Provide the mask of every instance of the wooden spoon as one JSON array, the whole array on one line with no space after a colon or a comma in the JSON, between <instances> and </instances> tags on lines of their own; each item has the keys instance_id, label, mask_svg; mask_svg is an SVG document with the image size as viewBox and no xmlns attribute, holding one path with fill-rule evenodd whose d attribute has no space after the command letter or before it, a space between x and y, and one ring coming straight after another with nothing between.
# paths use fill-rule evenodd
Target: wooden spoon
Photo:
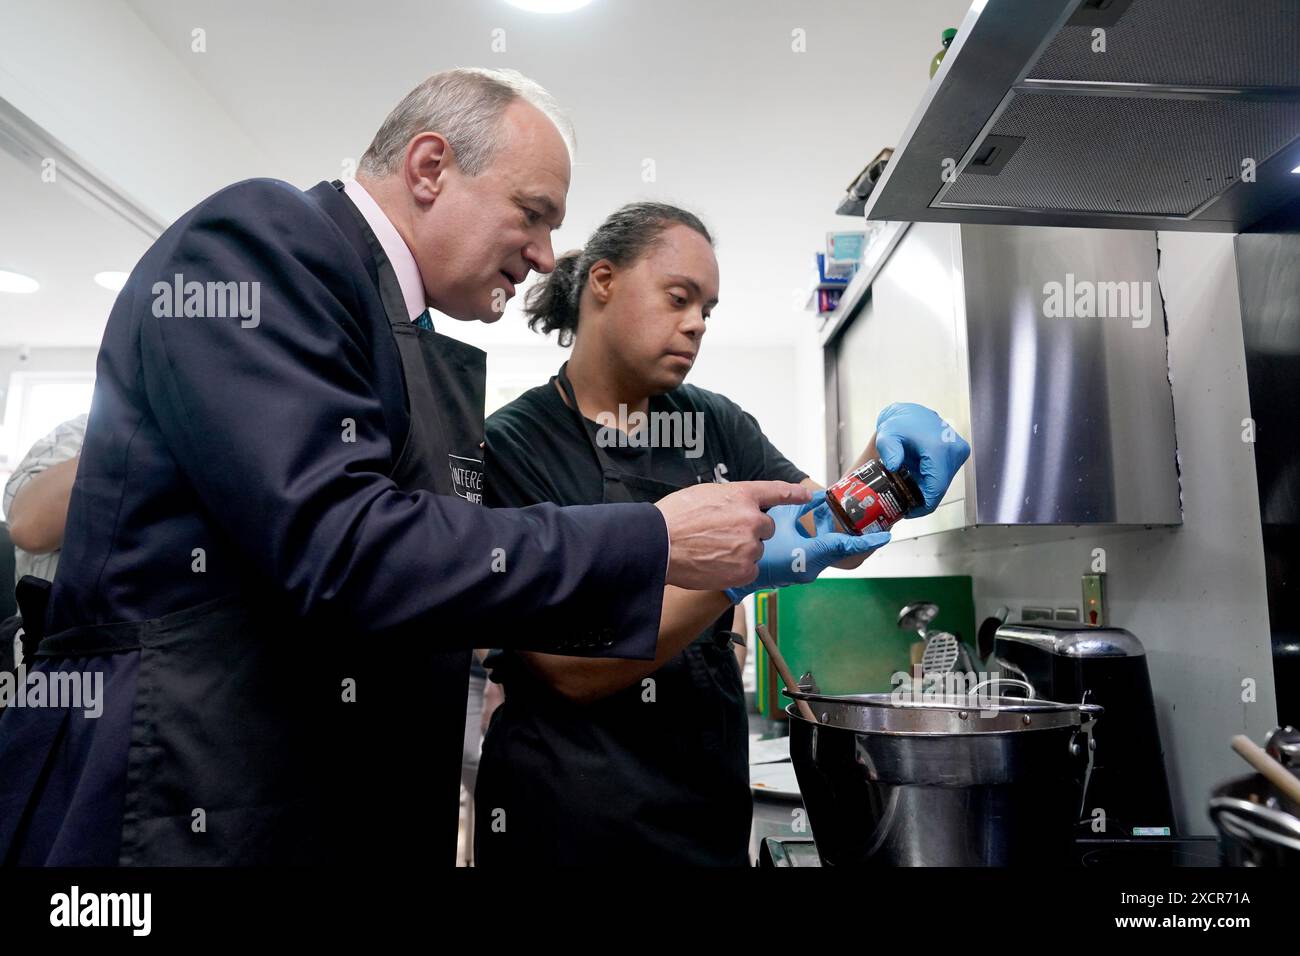
<instances>
[{"instance_id":1,"label":"wooden spoon","mask_svg":"<svg viewBox=\"0 0 1300 956\"><path fill-rule=\"evenodd\" d=\"M787 690L799 693L800 689L783 657L765 625L759 624L756 628L759 637L776 666L779 674ZM795 703L801 715L807 720L813 723L818 723L817 719L807 701L796 698Z\"/></svg>"},{"instance_id":2,"label":"wooden spoon","mask_svg":"<svg viewBox=\"0 0 1300 956\"><path fill-rule=\"evenodd\" d=\"M1245 735L1237 735L1232 738L1231 747L1294 803L1300 804L1300 781L1279 762Z\"/></svg>"}]
</instances>

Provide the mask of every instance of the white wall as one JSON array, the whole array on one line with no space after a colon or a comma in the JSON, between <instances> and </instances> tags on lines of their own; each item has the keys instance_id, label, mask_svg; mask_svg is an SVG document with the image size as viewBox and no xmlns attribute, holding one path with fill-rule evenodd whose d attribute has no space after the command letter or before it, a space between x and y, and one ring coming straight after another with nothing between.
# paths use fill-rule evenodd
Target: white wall
<instances>
[{"instance_id":1,"label":"white wall","mask_svg":"<svg viewBox=\"0 0 1300 956\"><path fill-rule=\"evenodd\" d=\"M822 428L822 419L801 418L800 383L796 377L792 349L728 345L710 350L707 341L688 380L692 384L726 395L755 417L767 437L794 464L816 477L819 461L804 458L800 436L802 431Z\"/></svg>"},{"instance_id":2,"label":"white wall","mask_svg":"<svg viewBox=\"0 0 1300 956\"><path fill-rule=\"evenodd\" d=\"M1259 741L1276 722L1264 563L1252 444L1241 441L1242 421L1249 413L1243 343L1231 236L1184 233L1159 233L1160 281L1168 317L1169 355L1185 517L1182 528L1080 534L1071 540L1007 545L1005 536L950 533L889 545L864 566L872 575L967 574L973 576L978 620L1005 604L1018 616L1023 606L1081 606L1080 575L1088 571L1094 547L1106 549L1110 622L1134 632L1146 647L1178 820L1185 833L1212 833L1204 808L1214 785L1247 769L1227 745L1231 736L1242 732ZM1249 678L1257 685L1257 701L1244 704L1241 683Z\"/></svg>"}]
</instances>

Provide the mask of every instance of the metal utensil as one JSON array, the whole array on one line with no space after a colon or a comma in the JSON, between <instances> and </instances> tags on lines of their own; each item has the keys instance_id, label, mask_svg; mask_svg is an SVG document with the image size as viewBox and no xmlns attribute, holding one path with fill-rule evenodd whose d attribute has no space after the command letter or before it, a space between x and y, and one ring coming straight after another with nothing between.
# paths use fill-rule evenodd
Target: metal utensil
<instances>
[{"instance_id":1,"label":"metal utensil","mask_svg":"<svg viewBox=\"0 0 1300 956\"><path fill-rule=\"evenodd\" d=\"M1290 726L1276 728L1269 734L1264 747L1265 752L1285 767L1296 772L1300 772L1300 731Z\"/></svg>"},{"instance_id":2,"label":"metal utensil","mask_svg":"<svg viewBox=\"0 0 1300 956\"><path fill-rule=\"evenodd\" d=\"M977 651L981 662L987 662L994 652L996 632L1008 619L1010 612L1006 606L998 608L994 615L984 620L978 629L976 643Z\"/></svg>"},{"instance_id":3,"label":"metal utensil","mask_svg":"<svg viewBox=\"0 0 1300 956\"><path fill-rule=\"evenodd\" d=\"M906 630L916 631L923 641L927 636L927 628L939 612L938 606L932 603L924 602L905 605L900 611L898 619L898 628Z\"/></svg>"},{"instance_id":4,"label":"metal utensil","mask_svg":"<svg viewBox=\"0 0 1300 956\"><path fill-rule=\"evenodd\" d=\"M1268 794L1270 782L1260 774L1250 774L1226 782L1214 790L1209 801L1209 814L1219 833L1224 862L1229 866L1271 867L1275 866L1294 867L1300 864L1300 808Z\"/></svg>"},{"instance_id":5,"label":"metal utensil","mask_svg":"<svg viewBox=\"0 0 1300 956\"><path fill-rule=\"evenodd\" d=\"M1270 733L1263 750L1244 736L1233 737L1232 747L1257 769L1258 773L1228 781L1215 790L1209 803L1209 814L1219 832L1221 849L1225 863L1230 866L1294 867L1300 863L1300 801L1297 797L1300 781L1296 779L1295 746L1298 735L1291 727L1279 727Z\"/></svg>"},{"instance_id":6,"label":"metal utensil","mask_svg":"<svg viewBox=\"0 0 1300 956\"><path fill-rule=\"evenodd\" d=\"M937 650L932 654L928 667L924 655L929 652L928 631L929 625L937 615L939 610L938 606L929 602L919 602L904 605L898 615L897 626L903 630L916 632L920 640L920 654L915 643L912 648L911 659L914 675L916 666L920 666L920 678L923 683L927 672L935 668L937 664L936 654L941 653Z\"/></svg>"},{"instance_id":7,"label":"metal utensil","mask_svg":"<svg viewBox=\"0 0 1300 956\"><path fill-rule=\"evenodd\" d=\"M953 672L960 653L960 648L955 635L945 632L938 632L927 637L922 659L922 675L923 687L932 687L943 682L944 676Z\"/></svg>"}]
</instances>

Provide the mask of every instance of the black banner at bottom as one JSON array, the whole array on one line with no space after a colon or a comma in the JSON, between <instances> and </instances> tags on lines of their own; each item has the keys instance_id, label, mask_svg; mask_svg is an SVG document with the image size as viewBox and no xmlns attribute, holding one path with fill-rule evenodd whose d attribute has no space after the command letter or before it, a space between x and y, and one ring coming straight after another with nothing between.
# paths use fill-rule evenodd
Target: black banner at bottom
<instances>
[{"instance_id":1,"label":"black banner at bottom","mask_svg":"<svg viewBox=\"0 0 1300 956\"><path fill-rule=\"evenodd\" d=\"M683 903L713 900L711 925L724 937L783 913L777 923L814 932L858 932L861 941L904 939L934 932L949 940L1081 939L1132 934L1197 934L1219 941L1249 930L1283 931L1291 925L1300 880L1286 870L1190 868L1114 870L829 870L788 875L769 871L666 871L632 864L616 873L455 870L413 864L404 872L158 869L152 870L0 869L4 940L9 944L37 937L75 937L79 943L127 943L143 939L205 943L221 940L260 939L271 933L305 941L426 932L426 939L488 938L513 927L574 925L591 934L604 922L616 937L632 931L669 942L672 924L680 924ZM520 924L515 918L535 911L547 917L544 924Z\"/></svg>"}]
</instances>

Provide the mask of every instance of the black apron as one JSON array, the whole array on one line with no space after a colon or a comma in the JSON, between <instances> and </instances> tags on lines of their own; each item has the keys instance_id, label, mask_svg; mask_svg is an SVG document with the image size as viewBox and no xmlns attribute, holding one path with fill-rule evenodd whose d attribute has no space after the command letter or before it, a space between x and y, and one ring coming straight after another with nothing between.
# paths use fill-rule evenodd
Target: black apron
<instances>
[{"instance_id":1,"label":"black apron","mask_svg":"<svg viewBox=\"0 0 1300 956\"><path fill-rule=\"evenodd\" d=\"M43 638L35 655L47 671L99 669L109 674L103 723L87 720L78 709L48 712L29 731L21 769L27 805L0 816L0 860L9 863L176 865L454 863L460 769L472 635L457 652L431 651L428 633L389 633L359 638L327 620L295 618L278 608L273 594L239 593L148 621L76 628ZM411 323L393 268L360 212L349 203L378 267L381 296L402 361L410 415L410 428L391 478L400 489L481 499L485 359L482 351ZM73 795L48 792L50 777L76 780ZM63 764L78 761L70 779Z\"/></svg>"},{"instance_id":2,"label":"black apron","mask_svg":"<svg viewBox=\"0 0 1300 956\"><path fill-rule=\"evenodd\" d=\"M482 867L516 865L632 865L644 863L726 866L747 866L752 806L748 773L747 722L742 680L729 637L733 612L730 608L711 627L673 659L652 674L654 702L642 681L589 705L573 704L545 685L516 659L510 661L505 700L494 714L484 742L476 786L476 865ZM656 501L682 487L620 470L590 434L563 367L557 377L603 474L603 503ZM696 474L696 482L712 480L712 472Z\"/></svg>"}]
</instances>

